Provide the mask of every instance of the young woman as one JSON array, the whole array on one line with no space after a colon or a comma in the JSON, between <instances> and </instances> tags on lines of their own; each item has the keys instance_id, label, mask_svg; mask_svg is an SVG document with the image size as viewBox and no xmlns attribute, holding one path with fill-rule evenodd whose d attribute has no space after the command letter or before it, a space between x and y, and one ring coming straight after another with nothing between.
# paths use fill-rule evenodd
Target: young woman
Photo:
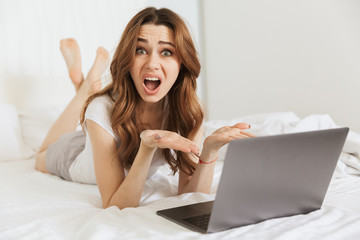
<instances>
[{"instance_id":1,"label":"young woman","mask_svg":"<svg viewBox=\"0 0 360 240\"><path fill-rule=\"evenodd\" d=\"M178 15L167 9L146 8L132 18L125 29L110 66L112 83L101 91L100 77L109 62L108 54L104 48L98 48L95 61L86 78L82 77L79 47L73 39L66 39L61 41L61 50L67 64L69 75L77 91L75 96L50 130L37 155L36 168L41 171L57 175L67 180L80 182L97 184L101 195L103 207L117 206L121 209L127 207L135 207L139 204L146 179L156 172L157 168L163 164L168 164L174 173L179 172L178 194L189 192L200 192L209 193L212 184L213 172L219 149L233 139L253 137L249 133L242 131L250 127L247 123L239 123L234 126L220 128L205 140L200 154L203 117L203 112L196 94L196 80L200 71L200 63L192 40L186 25ZM79 118L85 132L75 132Z\"/></svg>"}]
</instances>

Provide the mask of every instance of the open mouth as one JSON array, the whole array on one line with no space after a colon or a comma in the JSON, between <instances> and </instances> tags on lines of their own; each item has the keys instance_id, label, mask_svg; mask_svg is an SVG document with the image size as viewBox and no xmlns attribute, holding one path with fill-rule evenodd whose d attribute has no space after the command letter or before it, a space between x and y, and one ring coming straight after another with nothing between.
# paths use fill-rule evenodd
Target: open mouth
<instances>
[{"instance_id":1,"label":"open mouth","mask_svg":"<svg viewBox=\"0 0 360 240\"><path fill-rule=\"evenodd\" d=\"M153 77L146 77L144 81L144 85L147 90L151 93L153 92L160 86L161 82L159 78Z\"/></svg>"}]
</instances>

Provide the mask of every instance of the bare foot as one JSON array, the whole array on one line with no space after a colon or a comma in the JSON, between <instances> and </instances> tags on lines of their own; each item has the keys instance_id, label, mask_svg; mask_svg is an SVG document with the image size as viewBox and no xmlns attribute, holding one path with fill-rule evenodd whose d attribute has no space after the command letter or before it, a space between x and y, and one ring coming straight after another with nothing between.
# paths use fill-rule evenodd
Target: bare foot
<instances>
[{"instance_id":1,"label":"bare foot","mask_svg":"<svg viewBox=\"0 0 360 240\"><path fill-rule=\"evenodd\" d=\"M81 68L81 61L80 50L78 45L75 39L71 38L66 38L68 39L62 39L60 42L60 49L63 56L65 60L68 70L70 78L75 88L77 92L78 90L82 84L83 80L83 76Z\"/></svg>"},{"instance_id":2,"label":"bare foot","mask_svg":"<svg viewBox=\"0 0 360 240\"><path fill-rule=\"evenodd\" d=\"M85 81L89 81L91 84L91 88L92 92L96 92L100 90L101 90L102 85L101 84L101 76L108 66L110 62L109 54L107 50L103 47L99 47L96 52L96 57L94 62L87 76Z\"/></svg>"},{"instance_id":3,"label":"bare foot","mask_svg":"<svg viewBox=\"0 0 360 240\"><path fill-rule=\"evenodd\" d=\"M102 87L101 80L101 76L108 66L110 62L109 54L107 50L102 47L100 47L97 49L95 61L90 69L88 74L81 87L82 88L90 94L100 91Z\"/></svg>"}]
</instances>

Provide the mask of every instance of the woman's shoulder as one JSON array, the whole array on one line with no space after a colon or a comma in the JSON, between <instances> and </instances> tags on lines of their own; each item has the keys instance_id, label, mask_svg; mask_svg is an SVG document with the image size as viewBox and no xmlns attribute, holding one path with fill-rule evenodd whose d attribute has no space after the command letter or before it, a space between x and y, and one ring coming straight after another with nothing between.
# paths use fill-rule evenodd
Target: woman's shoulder
<instances>
[{"instance_id":1,"label":"woman's shoulder","mask_svg":"<svg viewBox=\"0 0 360 240\"><path fill-rule=\"evenodd\" d=\"M110 113L113 107L113 103L112 99L108 96L107 95L103 95L93 99L89 104L86 111L87 113L90 112L99 112L103 114L105 110L105 112Z\"/></svg>"},{"instance_id":2,"label":"woman's shoulder","mask_svg":"<svg viewBox=\"0 0 360 240\"><path fill-rule=\"evenodd\" d=\"M110 122L110 117L112 110L113 106L113 102L110 97L106 95L102 95L93 99L89 104L86 110L85 115L85 119L89 119L93 120L96 119L100 119L106 122Z\"/></svg>"},{"instance_id":3,"label":"woman's shoulder","mask_svg":"<svg viewBox=\"0 0 360 240\"><path fill-rule=\"evenodd\" d=\"M112 106L114 102L113 101L108 95L102 95L100 96L99 96L95 98L90 102L89 106L91 105L108 106Z\"/></svg>"},{"instance_id":4,"label":"woman's shoulder","mask_svg":"<svg viewBox=\"0 0 360 240\"><path fill-rule=\"evenodd\" d=\"M91 101L86 110L85 115L85 120L88 119L93 121L99 125L112 135L114 137L115 135L112 129L111 124L110 117L112 110L113 106L113 102L109 96L105 95L97 97Z\"/></svg>"}]
</instances>

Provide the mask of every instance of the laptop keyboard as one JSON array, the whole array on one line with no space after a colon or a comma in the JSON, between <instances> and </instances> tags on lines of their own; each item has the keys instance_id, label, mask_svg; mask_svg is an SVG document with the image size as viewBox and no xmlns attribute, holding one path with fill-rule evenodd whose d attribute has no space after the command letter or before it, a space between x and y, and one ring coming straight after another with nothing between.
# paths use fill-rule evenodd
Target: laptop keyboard
<instances>
[{"instance_id":1,"label":"laptop keyboard","mask_svg":"<svg viewBox=\"0 0 360 240\"><path fill-rule=\"evenodd\" d=\"M186 218L182 219L182 220L198 227L202 229L207 230L208 225L210 218L210 213L202 215L200 215Z\"/></svg>"}]
</instances>

